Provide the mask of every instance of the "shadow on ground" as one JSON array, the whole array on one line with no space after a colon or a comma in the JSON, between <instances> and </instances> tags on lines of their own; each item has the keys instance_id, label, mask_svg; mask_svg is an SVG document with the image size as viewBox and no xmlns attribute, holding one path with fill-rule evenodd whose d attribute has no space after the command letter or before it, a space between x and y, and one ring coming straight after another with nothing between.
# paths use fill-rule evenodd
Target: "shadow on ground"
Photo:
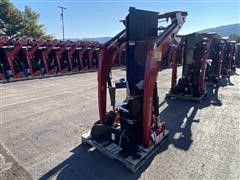
<instances>
[{"instance_id":1,"label":"shadow on ground","mask_svg":"<svg viewBox=\"0 0 240 180\"><path fill-rule=\"evenodd\" d=\"M140 169L136 174L132 173L120 163L116 161L107 158L102 154L86 145L80 145L72 150L72 155L68 158L41 177L40 176L40 180L51 179L54 177L58 180L66 180L89 179L125 179L123 180L132 179L138 179L144 171L151 163L154 157L154 155L148 162L145 166ZM166 107L160 112L160 116L167 124L167 128L171 131L168 139L158 151L155 155L160 153L168 149L169 144L173 144L177 148L187 151L190 147L193 141L192 136L191 127L192 123L198 123L203 121L195 118L196 113L197 115L198 110L211 105L217 106L221 106L221 102L218 98L218 91L219 87L218 86L214 88L209 86L208 90L208 94L201 103L197 102L185 101L178 100L166 99L158 106L162 107L165 103Z\"/></svg>"},{"instance_id":2,"label":"shadow on ground","mask_svg":"<svg viewBox=\"0 0 240 180\"><path fill-rule=\"evenodd\" d=\"M219 86L210 86L209 85L207 94L201 102L187 101L175 99L166 99L161 104L160 102L160 106L163 106L166 102L167 106L161 111L160 116L160 118L166 122L168 130L170 131L169 139L168 143L173 145L177 148L186 151L190 148L191 145L193 140L192 137L191 127L192 123L198 123L202 120L195 118L195 117L198 111L198 110L202 109L211 105L216 106L221 106L222 104L218 97Z\"/></svg>"},{"instance_id":3,"label":"shadow on ground","mask_svg":"<svg viewBox=\"0 0 240 180\"><path fill-rule=\"evenodd\" d=\"M220 87L230 86L234 86L234 85L231 81L231 76L226 76L222 77L222 78L219 84Z\"/></svg>"}]
</instances>

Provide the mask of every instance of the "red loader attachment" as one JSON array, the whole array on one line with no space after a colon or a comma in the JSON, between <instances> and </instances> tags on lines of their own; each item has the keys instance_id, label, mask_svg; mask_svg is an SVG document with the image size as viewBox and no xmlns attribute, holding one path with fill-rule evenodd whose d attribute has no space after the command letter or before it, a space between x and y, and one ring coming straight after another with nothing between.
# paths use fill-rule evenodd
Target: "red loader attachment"
<instances>
[{"instance_id":1,"label":"red loader attachment","mask_svg":"<svg viewBox=\"0 0 240 180\"><path fill-rule=\"evenodd\" d=\"M237 43L236 46L236 67L240 68L240 43Z\"/></svg>"},{"instance_id":2,"label":"red loader attachment","mask_svg":"<svg viewBox=\"0 0 240 180\"><path fill-rule=\"evenodd\" d=\"M229 41L225 40L225 44L224 48L223 57L222 72L223 76L228 77L229 77L234 74L235 74L236 70L236 42L234 41Z\"/></svg>"},{"instance_id":3,"label":"red loader attachment","mask_svg":"<svg viewBox=\"0 0 240 180\"><path fill-rule=\"evenodd\" d=\"M37 57L36 53L43 42L42 40L39 40L35 41L29 42L24 46L23 46L21 51L22 55L19 56L24 59L25 58L28 64L28 70L27 74L25 74L26 77L30 76L34 77L41 76L41 70L43 66L43 62L39 59Z\"/></svg>"},{"instance_id":4,"label":"red loader attachment","mask_svg":"<svg viewBox=\"0 0 240 180\"><path fill-rule=\"evenodd\" d=\"M208 57L209 58L206 69L206 73L205 80L208 86L209 85L215 85L219 83L221 79L221 72L223 60L223 56L225 45L226 42L218 37L217 37L215 33L210 33L212 34L207 34L208 39L212 41L211 42L208 54L209 54Z\"/></svg>"},{"instance_id":5,"label":"red loader attachment","mask_svg":"<svg viewBox=\"0 0 240 180\"><path fill-rule=\"evenodd\" d=\"M185 36L185 44L183 56L182 75L177 84L177 71L176 58L179 56L174 54L172 62L174 62L172 66L172 80L170 92L167 95L167 97L182 99L191 100L195 100L199 101L205 96L206 92L206 85L205 81L206 77L206 67L208 62L209 56L209 51L211 46L212 40L206 37L206 34L194 33ZM179 50L174 51L177 53ZM179 48L181 47L176 47Z\"/></svg>"},{"instance_id":6,"label":"red loader attachment","mask_svg":"<svg viewBox=\"0 0 240 180\"><path fill-rule=\"evenodd\" d=\"M78 73L92 71L96 71L98 68L98 62L101 57L103 45L96 42L88 42L84 41L74 42L67 41L49 40L48 41L40 39L36 40L29 38L18 38L12 39L5 37L0 37L0 81L3 82L15 81L28 79L39 78L44 78L44 77ZM118 62L113 64L115 67L119 67L125 65Z\"/></svg>"},{"instance_id":7,"label":"red loader attachment","mask_svg":"<svg viewBox=\"0 0 240 180\"><path fill-rule=\"evenodd\" d=\"M91 131L82 136L82 142L95 147L110 158L118 160L124 164L132 171L135 172L146 163L149 159L156 151L168 134L165 123L160 120L159 115L159 102L157 90L157 85L156 81L158 72L160 70L161 62L167 54L167 50L185 21L186 12L172 12L164 14L160 14L156 12L141 10L130 8L129 13L123 22L126 28L104 45L103 55L98 64L98 100L100 120L94 124ZM126 79L121 79L115 82L115 87L112 83L111 78L111 68L117 56L117 52L121 51L121 49L126 49ZM119 103L115 103L115 93L118 88L127 88L126 99ZM171 23L164 29L158 26L159 19L170 19ZM107 94L108 89L111 101L112 110L107 112L106 108Z\"/></svg>"},{"instance_id":8,"label":"red loader attachment","mask_svg":"<svg viewBox=\"0 0 240 180\"><path fill-rule=\"evenodd\" d=\"M4 74L3 78L8 77L9 79L14 78L20 78L24 77L24 73L26 72L28 68L28 63L27 65L26 59L20 59L20 57L18 55L23 46L23 43L24 39L7 39L3 40L0 52L1 60L2 74Z\"/></svg>"}]
</instances>

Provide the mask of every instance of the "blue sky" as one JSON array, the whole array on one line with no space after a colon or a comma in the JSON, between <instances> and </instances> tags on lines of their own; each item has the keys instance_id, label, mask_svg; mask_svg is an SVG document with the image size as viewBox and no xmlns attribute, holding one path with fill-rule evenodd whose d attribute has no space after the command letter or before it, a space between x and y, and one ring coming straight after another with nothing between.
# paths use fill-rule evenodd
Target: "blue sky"
<instances>
[{"instance_id":1,"label":"blue sky","mask_svg":"<svg viewBox=\"0 0 240 180\"><path fill-rule=\"evenodd\" d=\"M207 28L236 23L240 23L240 4L239 0L151 0L132 0L134 1L126 0L116 0L118 1L108 0L66 0L62 1L58 0L12 0L12 2L17 8L22 9L27 5L40 14L40 23L44 24L46 28L46 32L49 34L53 34L57 39L62 37L61 31L60 10L57 6L63 6L67 8L64 14L65 18L65 38L74 38L97 37L113 36L123 29L123 25L118 20L124 19L128 12L129 5L139 9L143 9L157 11L161 13L179 10L187 11L189 14L185 23L180 33L184 34L189 33Z\"/></svg>"}]
</instances>

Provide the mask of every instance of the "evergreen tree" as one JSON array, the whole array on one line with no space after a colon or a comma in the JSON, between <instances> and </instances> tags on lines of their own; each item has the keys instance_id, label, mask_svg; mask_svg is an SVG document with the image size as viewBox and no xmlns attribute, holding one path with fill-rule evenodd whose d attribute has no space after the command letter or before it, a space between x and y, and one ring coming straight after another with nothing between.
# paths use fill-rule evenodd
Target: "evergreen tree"
<instances>
[{"instance_id":1,"label":"evergreen tree","mask_svg":"<svg viewBox=\"0 0 240 180\"><path fill-rule=\"evenodd\" d=\"M13 37L21 35L20 29L21 30L22 28L22 16L20 11L16 8L13 5L9 0L0 0L0 33L8 36Z\"/></svg>"},{"instance_id":2,"label":"evergreen tree","mask_svg":"<svg viewBox=\"0 0 240 180\"><path fill-rule=\"evenodd\" d=\"M33 11L30 7L26 6L25 7L23 11L18 10L9 0L0 0L0 35L6 35L11 37L26 36L34 38L39 38L50 39L53 37L50 35L46 35L45 32L44 26L38 22L40 16L38 12Z\"/></svg>"}]
</instances>

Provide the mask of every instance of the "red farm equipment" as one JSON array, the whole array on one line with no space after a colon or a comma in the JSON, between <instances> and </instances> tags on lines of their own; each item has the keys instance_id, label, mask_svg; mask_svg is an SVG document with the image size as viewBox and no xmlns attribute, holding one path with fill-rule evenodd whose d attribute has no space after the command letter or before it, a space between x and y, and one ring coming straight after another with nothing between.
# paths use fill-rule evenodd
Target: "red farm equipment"
<instances>
[{"instance_id":1,"label":"red farm equipment","mask_svg":"<svg viewBox=\"0 0 240 180\"><path fill-rule=\"evenodd\" d=\"M207 63L205 80L208 86L209 85L215 85L219 83L221 79L221 70L223 59L223 53L225 45L225 41L221 40L217 34L215 33L209 33L206 35L209 41L211 41L210 43L210 47L208 50L208 59Z\"/></svg>"},{"instance_id":2,"label":"red farm equipment","mask_svg":"<svg viewBox=\"0 0 240 180\"><path fill-rule=\"evenodd\" d=\"M26 76L30 76L35 77L41 76L41 72L43 67L43 62L38 58L37 53L38 50L40 45L43 43L43 40L35 40L31 41L30 39L22 48L20 52L21 55L20 56L19 54L20 58L25 59L26 62L27 60L28 68L27 72L26 74L25 72Z\"/></svg>"},{"instance_id":3,"label":"red farm equipment","mask_svg":"<svg viewBox=\"0 0 240 180\"><path fill-rule=\"evenodd\" d=\"M98 65L103 45L97 42L90 42L82 41L74 42L68 41L48 40L48 41L39 39L35 40L30 38L17 38L13 39L5 37L0 37L0 63L1 67L0 74L0 78L1 82L15 81L20 80L37 78L41 77L53 76L78 73L91 71L95 71L98 69ZM122 65L121 62L124 64L123 60L120 62L113 65L119 67Z\"/></svg>"},{"instance_id":4,"label":"red farm equipment","mask_svg":"<svg viewBox=\"0 0 240 180\"><path fill-rule=\"evenodd\" d=\"M171 61L174 62L172 66L172 79L171 88L167 96L173 98L191 100L195 100L199 101L203 98L206 93L206 84L205 82L206 68L209 56L209 52L212 41L206 37L206 34L197 33L193 33L185 36L185 44L183 56L182 77L177 81L177 70L176 59L179 55L172 56L173 60ZM176 48L175 53L179 52Z\"/></svg>"},{"instance_id":5,"label":"red farm equipment","mask_svg":"<svg viewBox=\"0 0 240 180\"><path fill-rule=\"evenodd\" d=\"M237 43L236 50L236 67L240 68L240 43Z\"/></svg>"},{"instance_id":6,"label":"red farm equipment","mask_svg":"<svg viewBox=\"0 0 240 180\"><path fill-rule=\"evenodd\" d=\"M7 37L1 37L0 40L0 67L1 65L0 72L0 80L2 80L6 78L6 58L5 60L3 56L4 56L2 49L3 47L6 43L8 39Z\"/></svg>"},{"instance_id":7,"label":"red farm equipment","mask_svg":"<svg viewBox=\"0 0 240 180\"><path fill-rule=\"evenodd\" d=\"M100 57L99 58L100 54L101 53L99 53L101 49L100 48L99 44L97 43L93 43L90 47L89 53L89 57L90 69L93 70L97 70L98 66L98 61Z\"/></svg>"},{"instance_id":8,"label":"red farm equipment","mask_svg":"<svg viewBox=\"0 0 240 180\"><path fill-rule=\"evenodd\" d=\"M68 60L70 64L71 71L74 73L79 71L80 70L81 62L80 64L80 59L78 57L78 48L79 48L81 43L76 43L72 44L72 46L67 48L65 52Z\"/></svg>"},{"instance_id":9,"label":"red farm equipment","mask_svg":"<svg viewBox=\"0 0 240 180\"><path fill-rule=\"evenodd\" d=\"M82 48L80 52L81 62L81 69L82 71L86 71L91 70L91 69L93 65L92 58L92 54L94 50L95 47L89 43L84 43Z\"/></svg>"},{"instance_id":10,"label":"red farm equipment","mask_svg":"<svg viewBox=\"0 0 240 180\"><path fill-rule=\"evenodd\" d=\"M100 120L94 124L90 132L82 135L82 142L91 145L109 157L118 160L128 167L131 171L135 172L146 163L159 147L168 134L165 123L160 120L159 115L159 102L156 79L164 56L166 56L168 48L173 41L185 21L186 12L172 12L164 14L160 14L156 12L141 10L130 8L129 13L124 21L125 29L118 34L113 38L104 44L102 57L99 61L98 66L98 96L99 114ZM126 81L122 79L115 82L115 87L111 82L111 69L118 52L121 48L126 49ZM127 88L126 100L119 104L115 104L115 91L119 88ZM164 29L158 27L159 20L166 20L171 18L171 23ZM111 103L113 109L107 113L106 107L107 103L107 88L109 92Z\"/></svg>"},{"instance_id":11,"label":"red farm equipment","mask_svg":"<svg viewBox=\"0 0 240 180\"><path fill-rule=\"evenodd\" d=\"M70 45L70 42L59 42L53 49L51 53L53 54L53 59L55 59L57 63L57 73L63 74L71 71L71 62L68 58L67 50Z\"/></svg>"},{"instance_id":12,"label":"red farm equipment","mask_svg":"<svg viewBox=\"0 0 240 180\"><path fill-rule=\"evenodd\" d=\"M25 76L27 76L29 70L29 66L27 61L26 58L22 58L20 51L25 44L26 40L26 38L20 38L18 39L11 39L5 40L5 43L1 46L0 53L0 58L1 56L3 70L2 70L5 75L5 79L11 79L16 78L14 79L22 78Z\"/></svg>"},{"instance_id":13,"label":"red farm equipment","mask_svg":"<svg viewBox=\"0 0 240 180\"><path fill-rule=\"evenodd\" d=\"M223 55L222 73L223 76L228 77L229 77L235 73L236 69L236 42L234 41L227 41L226 39L225 43Z\"/></svg>"}]
</instances>

